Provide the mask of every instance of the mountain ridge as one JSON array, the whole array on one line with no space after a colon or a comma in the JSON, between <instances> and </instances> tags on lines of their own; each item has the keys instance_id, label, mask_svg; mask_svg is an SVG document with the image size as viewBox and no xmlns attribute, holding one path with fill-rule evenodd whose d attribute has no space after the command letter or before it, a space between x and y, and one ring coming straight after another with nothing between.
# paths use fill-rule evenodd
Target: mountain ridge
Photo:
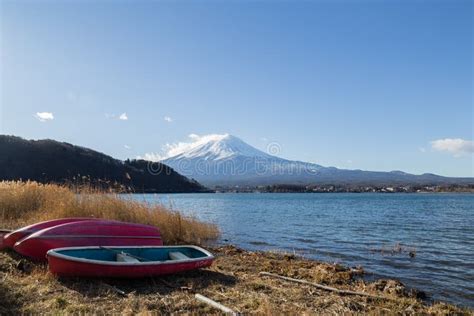
<instances>
[{"instance_id":1,"label":"mountain ridge","mask_svg":"<svg viewBox=\"0 0 474 316\"><path fill-rule=\"evenodd\" d=\"M189 147L161 161L186 176L191 177L208 186L243 185L250 185L254 186L263 185L288 184L309 185L315 184L360 185L402 185L407 184L426 185L449 184L474 184L474 178L463 178L445 177L430 173L417 175L398 170L388 171L374 171L341 169L334 167L324 167L318 164L284 159L257 149L246 143L238 137L228 134L221 135L209 135L200 139Z\"/></svg>"}]
</instances>

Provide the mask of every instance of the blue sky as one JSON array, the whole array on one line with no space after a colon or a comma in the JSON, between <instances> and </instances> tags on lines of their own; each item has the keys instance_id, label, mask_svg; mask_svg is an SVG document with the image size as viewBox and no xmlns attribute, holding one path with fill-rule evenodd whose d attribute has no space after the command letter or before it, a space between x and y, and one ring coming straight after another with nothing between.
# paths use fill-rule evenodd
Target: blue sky
<instances>
[{"instance_id":1,"label":"blue sky","mask_svg":"<svg viewBox=\"0 0 474 316\"><path fill-rule=\"evenodd\" d=\"M380 170L402 170L415 173L429 172L453 176L474 176L473 157L473 5L471 1L196 1L85 1L1 1L1 109L0 132L33 139L50 138L86 146L122 159L161 152L164 145L187 140L189 134L230 133L263 150L272 142L280 144L282 157L353 169Z\"/></svg>"}]
</instances>

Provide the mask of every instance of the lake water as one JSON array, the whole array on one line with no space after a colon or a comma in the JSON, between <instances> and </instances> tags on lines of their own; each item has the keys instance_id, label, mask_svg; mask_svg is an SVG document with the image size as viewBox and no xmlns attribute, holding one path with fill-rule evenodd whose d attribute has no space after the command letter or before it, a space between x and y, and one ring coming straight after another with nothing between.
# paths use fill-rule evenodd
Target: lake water
<instances>
[{"instance_id":1,"label":"lake water","mask_svg":"<svg viewBox=\"0 0 474 316\"><path fill-rule=\"evenodd\" d=\"M330 262L337 262L350 266L362 265L370 278L390 277L399 279L408 286L425 291L431 300L445 300L459 305L474 307L474 195L470 194L183 194L149 195L135 195L136 199L162 204L195 216L200 219L218 224L222 232L222 243L230 243L250 250L283 250ZM416 251L415 257L410 257L409 251Z\"/></svg>"}]
</instances>

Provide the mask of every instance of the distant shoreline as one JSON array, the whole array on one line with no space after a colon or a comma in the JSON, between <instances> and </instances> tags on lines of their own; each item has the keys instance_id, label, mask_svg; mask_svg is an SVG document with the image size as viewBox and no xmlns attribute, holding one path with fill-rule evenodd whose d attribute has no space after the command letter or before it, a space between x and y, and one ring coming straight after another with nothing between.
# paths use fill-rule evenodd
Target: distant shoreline
<instances>
[{"instance_id":1,"label":"distant shoreline","mask_svg":"<svg viewBox=\"0 0 474 316\"><path fill-rule=\"evenodd\" d=\"M474 193L474 185L461 185L439 186L420 186L416 185L396 186L389 185L385 186L359 186L327 185L309 185L305 186L301 185L270 185L272 186L244 187L215 187L214 190L217 193L383 193L387 194L400 193Z\"/></svg>"}]
</instances>

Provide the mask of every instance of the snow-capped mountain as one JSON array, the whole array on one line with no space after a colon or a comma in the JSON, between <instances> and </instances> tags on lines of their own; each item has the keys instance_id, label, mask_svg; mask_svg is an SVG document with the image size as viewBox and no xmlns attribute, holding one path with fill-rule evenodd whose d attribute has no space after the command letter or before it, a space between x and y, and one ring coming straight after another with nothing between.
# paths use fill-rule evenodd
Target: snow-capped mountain
<instances>
[{"instance_id":1,"label":"snow-capped mountain","mask_svg":"<svg viewBox=\"0 0 474 316\"><path fill-rule=\"evenodd\" d=\"M246 143L237 137L228 134L218 135L214 134L200 137L196 135L190 135L194 141L190 143L180 143L169 150L169 157L161 161L183 175L197 180L206 186L225 185L250 185L289 184L365 184L369 185L386 184L418 184L459 183L460 178L447 178L432 174L414 175L399 171L385 172L378 172L358 170L348 170L331 167L323 167L317 164L283 159L255 148ZM279 152L278 148L269 147L269 152Z\"/></svg>"},{"instance_id":2,"label":"snow-capped mountain","mask_svg":"<svg viewBox=\"0 0 474 316\"><path fill-rule=\"evenodd\" d=\"M271 156L262 151L255 148L242 141L242 140L234 136L227 134L220 135L214 134L201 137L196 141L187 146L173 152L174 156L169 159L177 160L184 159L196 159L213 160L217 161L227 159L238 156L271 158Z\"/></svg>"},{"instance_id":3,"label":"snow-capped mountain","mask_svg":"<svg viewBox=\"0 0 474 316\"><path fill-rule=\"evenodd\" d=\"M193 178L207 185L230 184L254 184L279 182L286 178L292 179L297 176L313 175L322 167L316 164L286 160L254 148L237 137L227 134L221 135L210 135L201 137L196 141L171 152L173 156L161 161L184 175Z\"/></svg>"}]
</instances>

